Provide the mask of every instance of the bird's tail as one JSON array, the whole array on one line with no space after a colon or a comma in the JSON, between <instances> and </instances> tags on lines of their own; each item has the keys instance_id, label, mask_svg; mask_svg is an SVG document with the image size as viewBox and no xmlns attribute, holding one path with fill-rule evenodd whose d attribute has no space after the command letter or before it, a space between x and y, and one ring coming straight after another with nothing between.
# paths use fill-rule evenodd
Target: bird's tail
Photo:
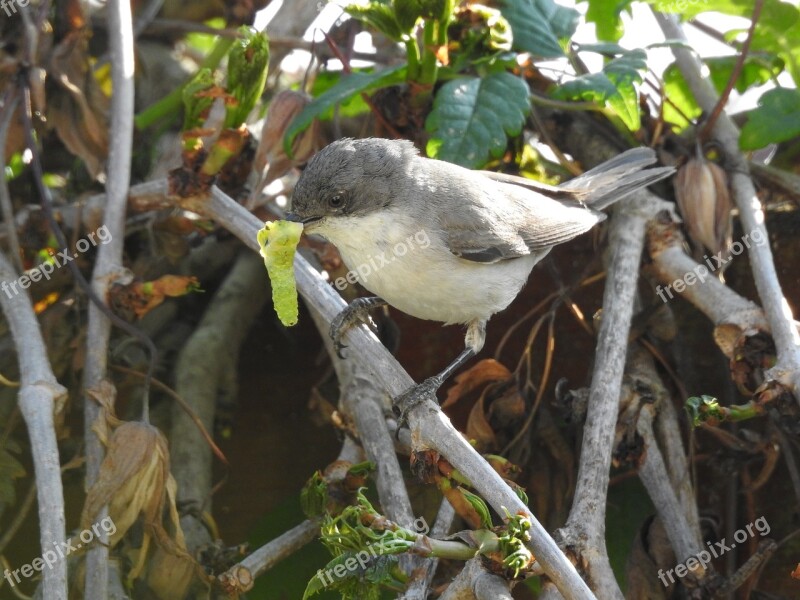
<instances>
[{"instance_id":1,"label":"bird's tail","mask_svg":"<svg viewBox=\"0 0 800 600\"><path fill-rule=\"evenodd\" d=\"M626 151L560 186L563 189L572 190L586 204L595 210L602 210L629 194L639 189L650 185L673 174L675 169L671 167L644 168L656 162L657 158L653 149L641 147Z\"/></svg>"}]
</instances>

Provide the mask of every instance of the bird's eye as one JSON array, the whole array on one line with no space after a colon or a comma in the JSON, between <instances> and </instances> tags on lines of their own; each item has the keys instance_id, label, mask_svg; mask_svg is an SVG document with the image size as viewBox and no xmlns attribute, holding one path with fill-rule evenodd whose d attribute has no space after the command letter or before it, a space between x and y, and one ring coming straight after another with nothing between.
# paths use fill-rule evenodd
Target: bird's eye
<instances>
[{"instance_id":1,"label":"bird's eye","mask_svg":"<svg viewBox=\"0 0 800 600\"><path fill-rule=\"evenodd\" d=\"M344 197L340 194L335 194L329 198L329 205L333 208L338 208L342 206L344 202Z\"/></svg>"}]
</instances>

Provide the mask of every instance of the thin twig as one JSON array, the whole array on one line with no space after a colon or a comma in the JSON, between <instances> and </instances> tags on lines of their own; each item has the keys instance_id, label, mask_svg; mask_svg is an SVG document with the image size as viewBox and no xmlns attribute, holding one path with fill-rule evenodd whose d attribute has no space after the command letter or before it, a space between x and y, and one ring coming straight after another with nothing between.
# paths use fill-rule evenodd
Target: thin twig
<instances>
[{"instance_id":1,"label":"thin twig","mask_svg":"<svg viewBox=\"0 0 800 600\"><path fill-rule=\"evenodd\" d=\"M732 73L724 89L705 124L699 136L701 140L706 140L711 132L721 112L724 108L727 102L728 98L738 79L748 54L754 35L756 26L763 8L764 0L755 0L751 22L747 37L740 51Z\"/></svg>"},{"instance_id":2,"label":"thin twig","mask_svg":"<svg viewBox=\"0 0 800 600\"><path fill-rule=\"evenodd\" d=\"M14 217L13 205L5 175L5 166L7 162L5 153L10 125L19 101L19 92L15 86L10 84L2 101L3 115L0 121L0 167L4 172L0 177L0 206L8 237L11 259L17 270L23 273L22 255Z\"/></svg>"},{"instance_id":3,"label":"thin twig","mask_svg":"<svg viewBox=\"0 0 800 600\"><path fill-rule=\"evenodd\" d=\"M92 290L100 300L100 304L93 303L89 305L86 349L86 362L83 381L85 391L95 388L107 377L108 349L112 320L107 315L105 299L113 277L121 271L127 200L130 179L134 122L134 38L130 3L124 0L110 0L107 4L107 12L112 83L114 91L111 101L111 114L106 189L107 198L103 218L110 235L109 243L100 246L92 274ZM109 596L108 534L103 532L87 553L84 597L89 600L104 600ZM86 475L87 486L91 487L97 480L104 455L103 445L92 426L99 417L101 408L87 393L84 400L84 430L87 462ZM143 334L139 333L138 338L146 338L150 352L149 376L152 376L156 358L155 345ZM149 378L145 381L143 404L143 421L148 422L149 402L148 398ZM104 507L98 515L99 520L106 517L108 508Z\"/></svg>"}]
</instances>

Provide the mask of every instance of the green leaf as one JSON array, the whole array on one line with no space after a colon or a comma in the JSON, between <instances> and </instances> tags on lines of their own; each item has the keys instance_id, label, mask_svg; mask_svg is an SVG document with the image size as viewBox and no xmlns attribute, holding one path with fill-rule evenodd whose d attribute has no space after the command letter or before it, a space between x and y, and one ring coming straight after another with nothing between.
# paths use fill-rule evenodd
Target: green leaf
<instances>
[{"instance_id":1,"label":"green leaf","mask_svg":"<svg viewBox=\"0 0 800 600\"><path fill-rule=\"evenodd\" d=\"M319 118L327 111L338 104L346 102L354 96L363 92L367 92L399 84L405 81L406 65L398 65L391 68L373 72L358 72L342 77L339 82L334 85L304 108L302 112L296 116L287 130L284 139L284 150L288 156L291 156L291 149L294 138L308 127L315 118Z\"/></svg>"},{"instance_id":2,"label":"green leaf","mask_svg":"<svg viewBox=\"0 0 800 600\"><path fill-rule=\"evenodd\" d=\"M663 77L666 95L670 102L665 104L664 119L682 129L690 124L678 111L676 107L691 120L699 118L702 112L676 64L672 63L664 72ZM753 86L765 84L781 72L784 65L782 58L766 53L756 53L748 56L734 87L740 94ZM725 56L723 57L711 57L703 60L710 70L710 78L717 92L722 93L732 73L737 56Z\"/></svg>"},{"instance_id":3,"label":"green leaf","mask_svg":"<svg viewBox=\"0 0 800 600\"><path fill-rule=\"evenodd\" d=\"M481 497L459 486L459 491L476 512L480 518L482 527L486 529L490 529L493 527L491 514L487 504Z\"/></svg>"},{"instance_id":4,"label":"green leaf","mask_svg":"<svg viewBox=\"0 0 800 600\"><path fill-rule=\"evenodd\" d=\"M751 87L765 84L781 73L785 65L783 60L776 56L764 54L754 54L747 57L733 88L741 94ZM734 67L739 57L735 55L703 59L709 68L711 75L711 80L719 94L724 90L733 72Z\"/></svg>"},{"instance_id":5,"label":"green leaf","mask_svg":"<svg viewBox=\"0 0 800 600\"><path fill-rule=\"evenodd\" d=\"M390 3L385 0L374 0L366 4L348 4L344 9L351 17L381 32L395 42L400 42L405 34L409 34L417 18L412 19L410 12L412 2L401 2L401 7L397 12ZM399 19L403 19L402 24Z\"/></svg>"},{"instance_id":6,"label":"green leaf","mask_svg":"<svg viewBox=\"0 0 800 600\"><path fill-rule=\"evenodd\" d=\"M507 136L519 135L530 108L528 87L523 80L507 72L498 72L482 78L465 77L450 81L440 88L436 95L432 111L427 117L425 127L432 134L427 146L427 152L429 156L472 168L483 166L489 158L501 156L507 145Z\"/></svg>"},{"instance_id":7,"label":"green leaf","mask_svg":"<svg viewBox=\"0 0 800 600\"><path fill-rule=\"evenodd\" d=\"M214 86L214 82L213 75L210 69L202 68L195 76L182 90L182 96L184 107L184 118L183 131L202 126L209 111L215 99L209 95L204 96L202 93Z\"/></svg>"},{"instance_id":8,"label":"green leaf","mask_svg":"<svg viewBox=\"0 0 800 600\"><path fill-rule=\"evenodd\" d=\"M751 18L753 11L753 0L648 0L660 12L679 14L683 21L689 20L701 13L712 11L740 17ZM797 9L790 4L777 0L765 0L760 17L759 23L768 26L783 23L787 26L792 25L791 21L787 22L793 12L797 13Z\"/></svg>"},{"instance_id":9,"label":"green leaf","mask_svg":"<svg viewBox=\"0 0 800 600\"><path fill-rule=\"evenodd\" d=\"M247 26L243 26L238 29L240 37L232 47L229 54L228 63L228 77L227 90L238 103L234 106L226 107L225 128L236 128L245 122L247 117L258 101L263 91L266 82L269 59L269 44L267 35Z\"/></svg>"},{"instance_id":10,"label":"green leaf","mask_svg":"<svg viewBox=\"0 0 800 600\"><path fill-rule=\"evenodd\" d=\"M605 41L617 41L621 38L624 31L622 21L620 17L621 12L626 8L629 2L617 0L588 0L588 9L586 15L586 21L595 23L597 39Z\"/></svg>"},{"instance_id":11,"label":"green leaf","mask_svg":"<svg viewBox=\"0 0 800 600\"><path fill-rule=\"evenodd\" d=\"M607 63L602 72L584 75L562 85L555 92L555 97L566 99L590 101L605 105L613 111L631 131L639 130L641 123L638 96L636 85L642 81L641 72L647 68L645 51L633 50Z\"/></svg>"},{"instance_id":12,"label":"green leaf","mask_svg":"<svg viewBox=\"0 0 800 600\"><path fill-rule=\"evenodd\" d=\"M763 147L771 143L776 143L788 140L800 134L800 90L783 88L777 88L764 93L759 100L759 106L748 113L748 120L742 129L740 139L740 147L744 150L751 150Z\"/></svg>"},{"instance_id":13,"label":"green leaf","mask_svg":"<svg viewBox=\"0 0 800 600\"><path fill-rule=\"evenodd\" d=\"M552 0L500 0L500 11L511 25L514 39L514 48L520 51L529 52L537 56L547 58L564 56L564 52L560 40L571 38L577 26L579 18L579 13L573 9L560 6Z\"/></svg>"}]
</instances>

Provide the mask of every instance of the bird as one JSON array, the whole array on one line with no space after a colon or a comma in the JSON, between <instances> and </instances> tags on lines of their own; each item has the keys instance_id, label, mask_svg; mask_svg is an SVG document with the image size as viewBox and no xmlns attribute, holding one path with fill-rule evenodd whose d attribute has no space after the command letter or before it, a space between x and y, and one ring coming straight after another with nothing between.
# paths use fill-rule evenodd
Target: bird
<instances>
[{"instance_id":1,"label":"bird","mask_svg":"<svg viewBox=\"0 0 800 600\"><path fill-rule=\"evenodd\" d=\"M436 392L455 371L480 352L485 342L487 321L495 314L507 308L527 282L532 269L556 245L572 240L606 218L602 210L629 194L673 174L673 167L646 168L657 161L655 151L645 147L630 149L558 187L507 174L468 169L449 162L423 157L410 141L375 138L344 138L327 145L308 162L294 189L286 220L302 223L306 234L318 234L336 246L348 270L374 296L356 299L332 321L330 333L338 353L345 347L342 340L351 326L368 321L368 311L387 304L416 318L466 326L464 350L443 370L409 389L394 400L408 409L426 398L435 398Z\"/></svg>"}]
</instances>

